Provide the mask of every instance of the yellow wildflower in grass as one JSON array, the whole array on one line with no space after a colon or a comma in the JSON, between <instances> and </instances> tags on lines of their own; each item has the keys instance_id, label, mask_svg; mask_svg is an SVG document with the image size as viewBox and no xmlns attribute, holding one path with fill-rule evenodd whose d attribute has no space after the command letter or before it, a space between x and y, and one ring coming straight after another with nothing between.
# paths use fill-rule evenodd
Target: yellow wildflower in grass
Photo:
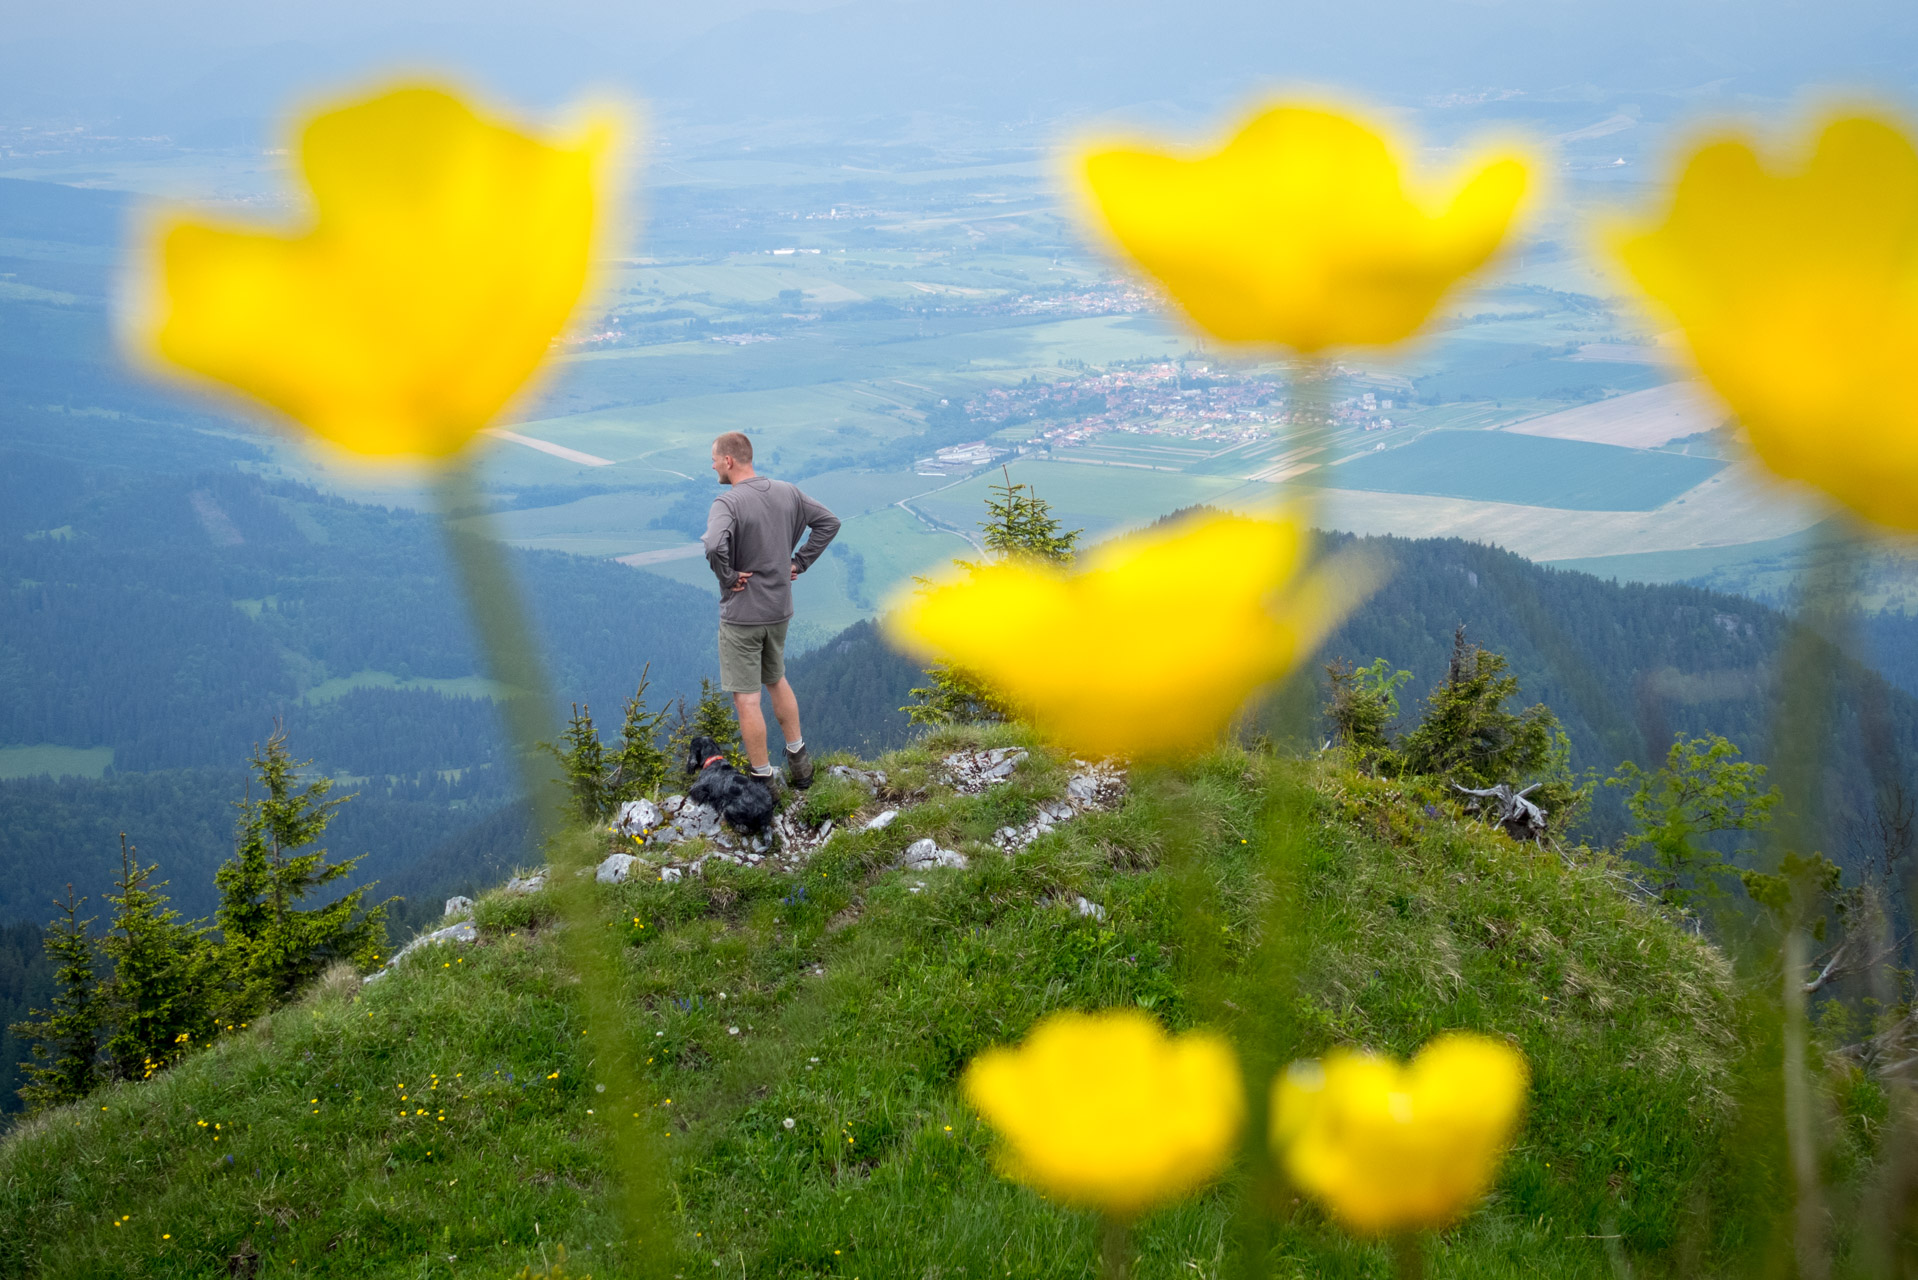
<instances>
[{"instance_id":1,"label":"yellow wildflower in grass","mask_svg":"<svg viewBox=\"0 0 1918 1280\"><path fill-rule=\"evenodd\" d=\"M1370 577L1355 563L1302 573L1309 534L1289 513L1276 521L1234 516L1189 518L1095 547L1069 573L1019 560L1000 561L902 600L888 615L892 638L921 657L943 659L981 677L1028 713L1043 730L1075 749L1099 755L1175 756L1207 747L1254 690L1287 674L1370 588Z\"/></svg>"},{"instance_id":2,"label":"yellow wildflower in grass","mask_svg":"<svg viewBox=\"0 0 1918 1280\"><path fill-rule=\"evenodd\" d=\"M1258 114L1219 152L1191 159L1135 148L1100 150L1085 157L1084 172L1098 211L1116 242L1160 282L1198 325L1226 341L1284 344L1306 354L1334 345L1395 343L1416 332L1448 289L1490 257L1505 235L1527 186L1527 168L1516 157L1494 159L1445 193L1408 193L1394 150L1379 133L1339 114L1309 107L1281 106Z\"/></svg>"},{"instance_id":3,"label":"yellow wildflower in grass","mask_svg":"<svg viewBox=\"0 0 1918 1280\"><path fill-rule=\"evenodd\" d=\"M1004 1167L1009 1175L1061 1200L1126 1217L1182 1195L1216 1176L1228 1163L1245 1112L1241 1080L1234 1053L1221 1037L1200 1031L1170 1038L1153 1019L1133 1009L1094 1014L1061 1013L1044 1020L1018 1049L996 1047L975 1058L961 1081L967 1099L1005 1139Z\"/></svg>"},{"instance_id":4,"label":"yellow wildflower in grass","mask_svg":"<svg viewBox=\"0 0 1918 1280\"><path fill-rule=\"evenodd\" d=\"M1802 169L1768 172L1745 141L1725 140L1703 147L1687 162L1663 226L1620 239L1617 251L1642 288L1676 315L1700 370L1741 419L1760 458L1776 473L1817 486L1870 520L1918 531L1918 389L1909 376L1918 363L1918 151L1898 129L1876 120L1849 117L1829 124Z\"/></svg>"},{"instance_id":5,"label":"yellow wildflower in grass","mask_svg":"<svg viewBox=\"0 0 1918 1280\"><path fill-rule=\"evenodd\" d=\"M1347 1227L1371 1234L1445 1225L1466 1213L1490 1186L1520 1118L1530 1075L1522 1055L1502 1041L1463 1032L1435 1038L1406 1066L1377 1055L1338 1050L1319 1061L1294 1062L1273 1084L1270 1137L1274 1151L1297 1186L1322 1201Z\"/></svg>"},{"instance_id":6,"label":"yellow wildflower in grass","mask_svg":"<svg viewBox=\"0 0 1918 1280\"><path fill-rule=\"evenodd\" d=\"M337 446L366 455L445 456L462 449L528 381L586 291L593 245L606 220L600 176L611 130L601 122L567 145L549 144L487 120L446 91L408 86L319 116L305 126L298 148L316 213L310 230L290 235L173 221L157 236L155 327L145 337L164 361L258 398Z\"/></svg>"}]
</instances>

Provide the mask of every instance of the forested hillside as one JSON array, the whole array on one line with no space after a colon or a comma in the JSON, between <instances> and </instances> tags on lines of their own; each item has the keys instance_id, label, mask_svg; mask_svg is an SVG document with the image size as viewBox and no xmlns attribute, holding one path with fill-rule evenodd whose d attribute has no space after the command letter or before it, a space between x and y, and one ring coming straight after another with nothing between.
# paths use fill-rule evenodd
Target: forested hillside
<instances>
[{"instance_id":1,"label":"forested hillside","mask_svg":"<svg viewBox=\"0 0 1918 1280\"><path fill-rule=\"evenodd\" d=\"M1415 703L1444 676L1456 626L1465 625L1470 641L1509 656L1526 702L1544 702L1560 717L1572 742L1574 768L1609 774L1622 760L1656 761L1678 732L1724 734L1761 762L1772 757L1769 735L1779 655L1790 625L1784 614L1744 598L1682 585L1619 584L1582 573L1547 568L1496 548L1455 539L1415 540L1332 535L1326 547L1375 555L1390 571L1382 586L1326 641L1319 660L1343 658L1362 664L1381 657L1414 676L1402 694L1402 727L1417 718ZM1838 803L1866 795L1878 780L1873 766L1884 757L1866 744L1883 742L1908 759L1918 750L1918 698L1891 686L1874 671L1833 651L1829 660L1832 721L1826 772ZM904 704L919 673L888 656L876 629L848 633L802 659L807 678L827 687L855 683L862 672L891 682L883 697L867 694L872 706ZM1587 836L1600 841L1617 834L1617 793L1599 792ZM909 735L903 713L886 721L878 745L896 745ZM814 725L838 724L812 712Z\"/></svg>"},{"instance_id":2,"label":"forested hillside","mask_svg":"<svg viewBox=\"0 0 1918 1280\"><path fill-rule=\"evenodd\" d=\"M0 921L41 920L49 894L68 881L95 896L105 886L121 829L159 862L182 909L193 915L210 904L210 870L228 852L232 803L242 798L246 754L281 721L294 751L357 793L334 832L341 854L372 853L363 870L386 883L419 886L404 873L445 845L463 842L485 877L513 855L488 843L489 818L504 800L498 725L432 520L411 513L358 505L231 471L182 476L134 474L18 450L0 456L0 576L8 596L0 627L0 746L111 749L103 777L15 778L0 785ZM515 557L543 633L555 689L613 716L649 663L655 706L697 686L714 664L709 628L685 622L712 612L707 594L624 565L548 553Z\"/></svg>"}]
</instances>

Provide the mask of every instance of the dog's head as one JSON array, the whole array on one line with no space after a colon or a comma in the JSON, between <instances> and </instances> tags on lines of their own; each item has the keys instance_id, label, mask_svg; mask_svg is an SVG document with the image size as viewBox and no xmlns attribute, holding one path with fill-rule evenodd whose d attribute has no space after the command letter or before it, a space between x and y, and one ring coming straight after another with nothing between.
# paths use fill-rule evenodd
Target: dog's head
<instances>
[{"instance_id":1,"label":"dog's head","mask_svg":"<svg viewBox=\"0 0 1918 1280\"><path fill-rule=\"evenodd\" d=\"M724 757L724 749L713 739L708 736L698 735L690 739L685 769L688 774L696 774L703 768L706 762L715 756Z\"/></svg>"}]
</instances>

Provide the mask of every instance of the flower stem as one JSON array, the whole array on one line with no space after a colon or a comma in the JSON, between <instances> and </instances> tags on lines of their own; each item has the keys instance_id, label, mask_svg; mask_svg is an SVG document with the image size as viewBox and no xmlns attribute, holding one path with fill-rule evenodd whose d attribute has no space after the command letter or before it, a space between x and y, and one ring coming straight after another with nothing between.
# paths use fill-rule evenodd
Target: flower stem
<instances>
[{"instance_id":1,"label":"flower stem","mask_svg":"<svg viewBox=\"0 0 1918 1280\"><path fill-rule=\"evenodd\" d=\"M557 763L538 744L557 741L556 701L548 683L533 628L501 543L493 535L473 470L456 463L439 474L437 489L443 535L469 610L486 675L502 689L500 708L534 847L553 863L550 888L564 926L556 934L566 964L580 979L578 999L583 1020L582 1050L589 1076L606 1091L586 1096L597 1098L619 1192L628 1258L634 1274L658 1278L673 1275L672 1234L664 1228L663 1152L659 1150L648 1092L639 1071L620 1002L625 977L617 939L598 927L592 879L572 873L590 868L602 850L566 831L560 817Z\"/></svg>"},{"instance_id":2,"label":"flower stem","mask_svg":"<svg viewBox=\"0 0 1918 1280\"><path fill-rule=\"evenodd\" d=\"M1783 1086L1785 1119L1792 1172L1797 1192L1795 1235L1800 1280L1821 1280L1829 1274L1824 1247L1822 1192L1818 1171L1818 1139L1807 1060L1807 999L1804 987L1809 958L1805 930L1796 922L1786 934L1783 951Z\"/></svg>"},{"instance_id":3,"label":"flower stem","mask_svg":"<svg viewBox=\"0 0 1918 1280\"><path fill-rule=\"evenodd\" d=\"M1292 426L1285 454L1287 472L1281 478L1291 480L1292 498L1302 524L1310 528L1317 517L1323 465L1322 455L1329 448L1331 429L1331 401L1334 375L1332 367L1320 356L1300 354L1294 357L1288 393L1288 413Z\"/></svg>"},{"instance_id":4,"label":"flower stem","mask_svg":"<svg viewBox=\"0 0 1918 1280\"><path fill-rule=\"evenodd\" d=\"M1415 1232L1403 1232L1392 1237L1395 1280L1423 1280L1425 1272L1425 1262L1422 1237Z\"/></svg>"},{"instance_id":5,"label":"flower stem","mask_svg":"<svg viewBox=\"0 0 1918 1280\"><path fill-rule=\"evenodd\" d=\"M1131 1238L1129 1220L1118 1216L1108 1216L1104 1219L1101 1246L1101 1280L1126 1280L1130 1273Z\"/></svg>"},{"instance_id":6,"label":"flower stem","mask_svg":"<svg viewBox=\"0 0 1918 1280\"><path fill-rule=\"evenodd\" d=\"M1840 518L1825 522L1813 547L1793 626L1780 662L1779 700L1774 714L1775 774L1784 800L1774 832L1774 853L1813 851L1824 839L1822 771L1834 719L1830 711L1843 696L1836 664L1854 605L1856 560L1854 533ZM1796 907L1783 943L1782 1028L1783 1108L1790 1167L1796 1191L1794 1238L1799 1280L1824 1280L1830 1272L1823 1189L1819 1174L1820 1137L1807 1050L1807 997L1803 988L1809 945Z\"/></svg>"}]
</instances>

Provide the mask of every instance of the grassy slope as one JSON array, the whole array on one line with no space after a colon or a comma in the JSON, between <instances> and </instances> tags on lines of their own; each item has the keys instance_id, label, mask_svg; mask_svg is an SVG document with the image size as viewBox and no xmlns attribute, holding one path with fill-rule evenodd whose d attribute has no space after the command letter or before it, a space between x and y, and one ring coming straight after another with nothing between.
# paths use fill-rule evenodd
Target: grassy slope
<instances>
[{"instance_id":1,"label":"grassy slope","mask_svg":"<svg viewBox=\"0 0 1918 1280\"><path fill-rule=\"evenodd\" d=\"M372 987L342 980L145 1085L124 1086L26 1125L0 1148L0 1267L6 1274L180 1276L221 1272L232 1254L257 1251L265 1274L508 1276L565 1243L574 1274L623 1275L601 1194L608 1172L594 1134L601 1123L659 1124L676 1156L683 1275L1078 1276L1093 1267L1097 1224L994 1176L990 1136L957 1100L955 1075L981 1047L1017 1037L1048 1009L1141 1002L1181 1026L1202 1007L1260 1008L1240 965L1265 900L1265 778L1300 766L1229 753L1140 786L1118 811L1080 818L1013 859L972 844L1061 788L1066 772L1037 755L1010 783L974 798L933 791L884 832L841 835L797 878L731 868L679 884L634 883L604 892L608 922L631 941L635 1039L646 1045L658 1101L642 1117L601 1115L555 948L532 900L483 901L483 943L427 957ZM1476 1027L1516 1036L1538 1072L1530 1124L1490 1205L1434 1246L1434 1275L1611 1275L1599 1236L1617 1235L1657 1271L1682 1234L1679 1187L1710 1171L1723 1109L1728 979L1714 952L1620 897L1598 872L1517 847L1383 785L1319 765L1317 817L1300 869L1295 932L1309 960L1290 1019L1311 1051L1348 1039L1405 1053L1441 1027ZM1148 1219L1137 1234L1142 1276L1218 1275L1228 1236L1226 1197L1216 1193ZM1169 812L1193 839L1222 923L1223 985L1193 977L1180 937L1176 871L1157 820ZM1279 1275L1384 1275L1383 1249L1348 1242L1307 1207L1273 1230ZM920 834L975 853L967 872L875 872ZM926 781L931 756L917 748L888 762L897 786ZM1045 904L1081 893L1109 910L1103 923Z\"/></svg>"}]
</instances>

